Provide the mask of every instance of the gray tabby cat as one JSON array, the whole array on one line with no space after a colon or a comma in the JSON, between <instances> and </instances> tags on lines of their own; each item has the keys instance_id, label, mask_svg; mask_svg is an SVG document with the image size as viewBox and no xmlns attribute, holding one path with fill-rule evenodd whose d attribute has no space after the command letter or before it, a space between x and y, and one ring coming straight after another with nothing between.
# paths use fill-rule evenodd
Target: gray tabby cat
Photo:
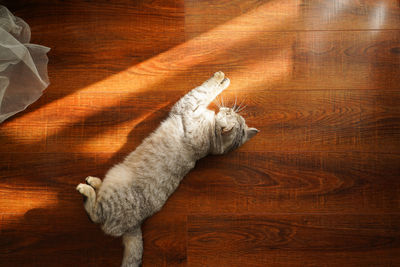
<instances>
[{"instance_id":1,"label":"gray tabby cat","mask_svg":"<svg viewBox=\"0 0 400 267\"><path fill-rule=\"evenodd\" d=\"M76 189L87 198L84 205L86 211L93 222L101 224L103 231L107 234L114 236L123 236L123 242L125 247L122 266L139 266L142 260L143 248L141 225L145 219L160 210L168 198L176 189L183 178L195 165L196 161L204 157L208 154L223 154L239 147L256 134L258 130L247 126L244 119L237 113L239 109L233 108L221 107L217 114L206 108L230 83L229 78L224 78L224 73L218 71L208 80L185 95L173 106L168 118L148 137L136 149L128 155L122 163L116 165L108 171L103 181L98 178L90 176L86 178L86 184L79 184Z\"/></svg>"}]
</instances>

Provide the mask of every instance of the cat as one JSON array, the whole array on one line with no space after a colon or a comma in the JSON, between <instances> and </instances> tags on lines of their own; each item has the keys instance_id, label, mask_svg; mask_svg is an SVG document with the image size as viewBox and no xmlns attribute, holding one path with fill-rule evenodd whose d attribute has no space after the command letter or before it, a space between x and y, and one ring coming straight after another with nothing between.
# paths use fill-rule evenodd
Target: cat
<instances>
[{"instance_id":1,"label":"cat","mask_svg":"<svg viewBox=\"0 0 400 267\"><path fill-rule=\"evenodd\" d=\"M85 197L84 207L90 219L95 223L101 224L102 230L109 235L123 238L124 252L122 266L127 267L140 266L142 261L143 247L141 225L144 220L161 209L170 195L174 192L183 178L195 165L196 161L210 154L224 154L237 148L257 134L258 130L247 126L243 117L238 114L239 110L235 107L231 108L221 106L217 114L206 107L224 90L229 86L230 80L226 78L223 72L218 71L211 78L182 97L172 108L167 119L131 153L127 156L123 162L112 167L107 173L103 181L99 178L88 176L85 183L79 184L76 189Z\"/></svg>"}]
</instances>

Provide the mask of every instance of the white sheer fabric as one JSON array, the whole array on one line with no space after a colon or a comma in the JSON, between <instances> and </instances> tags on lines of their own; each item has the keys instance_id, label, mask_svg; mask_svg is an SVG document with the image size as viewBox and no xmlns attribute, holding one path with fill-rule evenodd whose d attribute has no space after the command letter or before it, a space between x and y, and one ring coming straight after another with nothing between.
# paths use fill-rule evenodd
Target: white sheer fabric
<instances>
[{"instance_id":1,"label":"white sheer fabric","mask_svg":"<svg viewBox=\"0 0 400 267\"><path fill-rule=\"evenodd\" d=\"M11 14L7 8L0 5L0 123L9 117L23 110L29 105L38 99L42 94L42 92L49 84L47 73L47 67L48 59L46 54L51 49L47 47L29 43L31 34L29 25L21 19Z\"/></svg>"}]
</instances>

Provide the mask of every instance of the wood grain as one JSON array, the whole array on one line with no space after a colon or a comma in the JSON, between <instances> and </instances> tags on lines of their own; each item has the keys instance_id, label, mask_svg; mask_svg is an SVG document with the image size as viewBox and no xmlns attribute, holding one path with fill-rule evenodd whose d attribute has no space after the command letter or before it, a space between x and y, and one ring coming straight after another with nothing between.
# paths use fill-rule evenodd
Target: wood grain
<instances>
[{"instance_id":1,"label":"wood grain","mask_svg":"<svg viewBox=\"0 0 400 267\"><path fill-rule=\"evenodd\" d=\"M317 91L250 91L224 93L225 102L232 105L236 95L248 105L243 112L248 124L261 130L259 137L241 149L243 151L337 151L398 152L400 148L400 92L394 91L337 90ZM4 151L25 151L24 147L28 147L37 152L80 152L129 152L143 140L167 115L169 109L174 101L169 95L180 95L180 91L154 92L140 93L124 96L118 93L86 94L79 95L69 103L65 100L65 108L44 108L41 113L16 120L10 123L5 122L6 126L0 135L12 140L14 136L19 135L18 142L8 142L3 145ZM119 106L102 107L111 99L116 99ZM32 131L21 131L21 126L30 127Z\"/></svg>"},{"instance_id":2,"label":"wood grain","mask_svg":"<svg viewBox=\"0 0 400 267\"><path fill-rule=\"evenodd\" d=\"M109 168L120 161L160 124L175 101L220 69L231 79L231 87L221 96L231 105L236 97L248 106L242 113L248 124L262 130L255 138L236 151L220 157L212 156L200 161L159 213L145 222L143 230L145 252L142 266L400 266L399 230L400 152L400 8L398 0L306 0L231 0L201 1L161 0L149 1L107 0L91 1L0 0L2 4L29 23L32 31L32 42L51 47L48 70L51 83L40 99L25 110L0 124L0 266L120 266L122 254L121 240L105 236L97 225L90 223L82 206L82 198L74 189L88 175L103 177Z\"/></svg>"},{"instance_id":3,"label":"wood grain","mask_svg":"<svg viewBox=\"0 0 400 267\"><path fill-rule=\"evenodd\" d=\"M221 0L217 1L210 0L208 1L185 1L185 8L191 14L186 17L185 26L185 31L190 34L207 31L223 24L228 24L232 21L236 20L242 16L247 16L245 21L231 28L232 30L247 32L251 29L257 28L263 31L283 31L344 30L368 30L375 29L380 30L395 29L399 29L399 20L400 8L398 2L394 0L380 1L369 0L360 2L356 0L343 1L337 0L330 1L322 0L309 0L305 1L297 0L283 0L261 1L257 0L247 1L236 0L232 1ZM205 18L203 10L208 10L209 14Z\"/></svg>"},{"instance_id":4,"label":"wood grain","mask_svg":"<svg viewBox=\"0 0 400 267\"><path fill-rule=\"evenodd\" d=\"M0 156L1 175L0 184L0 205L1 209L0 224L0 257L3 259L0 266L23 266L31 263L35 266L51 266L56 263L60 266L68 266L72 264L94 266L119 266L122 255L122 245L121 240L105 236L98 226L88 220L85 212L82 208L82 197L74 189L77 183L81 182L82 178L90 174L102 177L111 164L122 159L111 159L112 154L104 153L75 153L71 154L63 153L10 153ZM181 199L173 200L180 195L174 195L164 209L168 213L161 213L148 220L143 227L146 251L153 251L145 255L144 262L152 267L166 264L177 266L186 264L186 210ZM170 216L175 211L179 211L181 215ZM87 166L84 168L75 166Z\"/></svg>"},{"instance_id":5,"label":"wood grain","mask_svg":"<svg viewBox=\"0 0 400 267\"><path fill-rule=\"evenodd\" d=\"M385 218L371 215L362 216L344 215L284 215L276 214L271 216L238 215L206 216L188 216L188 260L191 266L218 266L316 266L321 264L325 266L337 266L341 264L348 266L362 265L389 266L393 264L393 260L399 260L399 256L393 248L399 246L398 224L399 220L399 215L386 215ZM369 254L375 254L378 256L370 259ZM353 257L346 257L350 251Z\"/></svg>"},{"instance_id":6,"label":"wood grain","mask_svg":"<svg viewBox=\"0 0 400 267\"><path fill-rule=\"evenodd\" d=\"M223 158L210 158L199 162L198 167L183 181L181 194L185 194L186 201L191 213L195 214L234 213L246 213L255 214L289 212L300 213L329 213L338 214L343 213L379 214L398 210L398 194L399 188L398 177L400 169L398 163L400 159L398 155L350 152L346 153L327 152L304 152L244 153L238 152Z\"/></svg>"}]
</instances>

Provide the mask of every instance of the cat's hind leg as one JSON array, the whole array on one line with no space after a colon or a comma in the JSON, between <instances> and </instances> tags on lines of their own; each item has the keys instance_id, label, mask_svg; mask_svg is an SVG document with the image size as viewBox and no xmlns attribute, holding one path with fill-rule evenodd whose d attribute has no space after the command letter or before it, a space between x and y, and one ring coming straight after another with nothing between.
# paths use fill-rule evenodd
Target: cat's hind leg
<instances>
[{"instance_id":1,"label":"cat's hind leg","mask_svg":"<svg viewBox=\"0 0 400 267\"><path fill-rule=\"evenodd\" d=\"M85 180L86 184L87 184L93 187L95 189L96 193L97 191L100 187L102 183L102 180L96 177L88 176Z\"/></svg>"},{"instance_id":2,"label":"cat's hind leg","mask_svg":"<svg viewBox=\"0 0 400 267\"><path fill-rule=\"evenodd\" d=\"M99 220L97 212L96 198L96 194L95 190L92 186L85 184L80 183L76 188L84 197L86 197L84 204L84 207L91 220L96 223L100 221Z\"/></svg>"}]
</instances>

